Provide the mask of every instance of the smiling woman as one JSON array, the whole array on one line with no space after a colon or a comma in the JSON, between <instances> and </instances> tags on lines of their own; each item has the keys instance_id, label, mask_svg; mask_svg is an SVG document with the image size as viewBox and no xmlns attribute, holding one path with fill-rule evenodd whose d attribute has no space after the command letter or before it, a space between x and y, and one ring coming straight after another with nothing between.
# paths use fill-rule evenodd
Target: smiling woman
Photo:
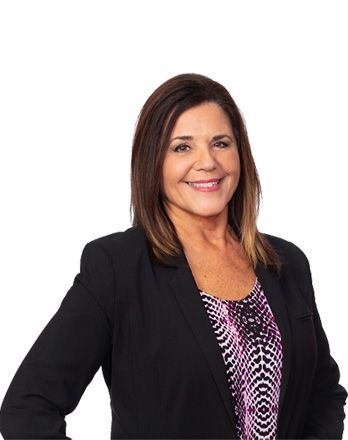
<instances>
[{"instance_id":1,"label":"smiling woman","mask_svg":"<svg viewBox=\"0 0 348 440\"><path fill-rule=\"evenodd\" d=\"M222 85L203 75L188 73L171 78L154 91L141 110L133 140L131 166L131 207L133 211L133 227L90 240L82 251L80 269L58 310L41 333L19 367L6 393L0 412L0 431L5 439L67 438L65 416L76 408L84 391L101 365L110 396L112 415L111 439L265 439L341 438L343 433L344 407L348 392L339 382L339 368L333 357L318 312L308 258L299 247L285 239L258 231L257 218L261 189L245 126L238 108L229 93Z\"/></svg>"},{"instance_id":2,"label":"smiling woman","mask_svg":"<svg viewBox=\"0 0 348 440\"><path fill-rule=\"evenodd\" d=\"M237 106L225 87L205 76L196 74L181 74L165 82L153 92L142 108L134 135L131 166L131 207L133 215L133 225L142 224L151 245L151 251L155 260L162 264L177 256L194 241L196 247L211 245L216 251L225 249L225 241L230 242L233 237L242 247L246 257L255 266L257 260L279 273L281 266L281 258L264 235L257 230L256 224L261 194L261 187L252 155L245 124ZM200 181L211 180L220 180L218 184L199 185ZM187 228L187 224L196 226Z\"/></svg>"}]
</instances>

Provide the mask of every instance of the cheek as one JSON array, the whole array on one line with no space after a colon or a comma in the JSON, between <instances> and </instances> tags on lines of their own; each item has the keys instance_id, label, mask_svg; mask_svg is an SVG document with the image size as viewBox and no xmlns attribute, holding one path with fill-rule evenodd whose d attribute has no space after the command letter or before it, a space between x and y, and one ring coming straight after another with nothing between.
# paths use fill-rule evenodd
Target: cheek
<instances>
[{"instance_id":1,"label":"cheek","mask_svg":"<svg viewBox=\"0 0 348 440\"><path fill-rule=\"evenodd\" d=\"M227 174L239 175L240 171L240 163L239 156L235 154L227 159L224 163L224 169Z\"/></svg>"},{"instance_id":2,"label":"cheek","mask_svg":"<svg viewBox=\"0 0 348 440\"><path fill-rule=\"evenodd\" d=\"M175 177L175 171L172 164L170 160L166 160L163 165L162 172L162 185L161 183L162 192L168 195L171 191Z\"/></svg>"},{"instance_id":3,"label":"cheek","mask_svg":"<svg viewBox=\"0 0 348 440\"><path fill-rule=\"evenodd\" d=\"M162 178L165 186L171 184L178 183L186 177L188 171L188 167L184 160L175 160L175 158L169 158L164 161L163 166Z\"/></svg>"},{"instance_id":4,"label":"cheek","mask_svg":"<svg viewBox=\"0 0 348 440\"><path fill-rule=\"evenodd\" d=\"M162 178L163 186L166 186L170 180L171 179L172 167L169 159L165 159L163 163L162 172Z\"/></svg>"}]
</instances>

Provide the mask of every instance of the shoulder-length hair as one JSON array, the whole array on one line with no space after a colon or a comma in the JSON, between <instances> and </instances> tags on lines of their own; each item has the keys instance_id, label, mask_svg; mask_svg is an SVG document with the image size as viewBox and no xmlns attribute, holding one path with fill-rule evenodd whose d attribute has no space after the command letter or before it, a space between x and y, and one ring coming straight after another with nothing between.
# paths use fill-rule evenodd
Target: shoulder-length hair
<instances>
[{"instance_id":1,"label":"shoulder-length hair","mask_svg":"<svg viewBox=\"0 0 348 440\"><path fill-rule=\"evenodd\" d=\"M218 104L228 116L237 141L241 167L240 179L234 194L228 204L228 222L241 244L254 269L257 261L280 274L282 260L265 235L258 231L256 223L259 210L260 197L262 197L261 186L249 143L246 127L238 107L225 87L204 75L192 73L184 73L173 77L163 83L152 93L143 106L138 116L132 144L131 167L131 195L130 210L133 217L132 225L142 227L150 243L153 258L159 263L166 264L167 258L182 255L183 250L174 225L166 213L161 193L162 181L162 169L164 158L175 122L184 111L205 102L213 102Z\"/></svg>"}]
</instances>

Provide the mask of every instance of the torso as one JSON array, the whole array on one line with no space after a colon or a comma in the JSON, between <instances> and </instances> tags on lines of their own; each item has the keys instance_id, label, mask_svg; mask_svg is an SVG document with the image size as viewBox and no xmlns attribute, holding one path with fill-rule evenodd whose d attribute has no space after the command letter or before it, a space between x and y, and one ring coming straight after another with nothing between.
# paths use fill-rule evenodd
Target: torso
<instances>
[{"instance_id":1,"label":"torso","mask_svg":"<svg viewBox=\"0 0 348 440\"><path fill-rule=\"evenodd\" d=\"M197 286L202 291L220 298L230 300L240 300L246 297L250 292L254 286L256 279L256 275L252 266L241 247L230 249L224 253L214 251L190 246L189 248L185 248L185 254Z\"/></svg>"}]
</instances>

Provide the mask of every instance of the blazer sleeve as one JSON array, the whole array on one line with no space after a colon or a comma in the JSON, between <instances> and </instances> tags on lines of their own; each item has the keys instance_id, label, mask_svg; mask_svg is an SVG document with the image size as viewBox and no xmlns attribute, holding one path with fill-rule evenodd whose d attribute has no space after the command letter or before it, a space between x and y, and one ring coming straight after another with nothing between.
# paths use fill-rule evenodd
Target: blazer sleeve
<instances>
[{"instance_id":1,"label":"blazer sleeve","mask_svg":"<svg viewBox=\"0 0 348 440\"><path fill-rule=\"evenodd\" d=\"M110 309L113 303L113 274L109 256L100 244L94 240L85 245L80 260L80 271L74 279L73 284L67 292L56 312L39 335L20 365L13 378L6 393L0 409L0 431L4 439L70 439L66 434L65 416L74 410L86 388L93 378L107 354L111 344L112 326Z\"/></svg>"},{"instance_id":2,"label":"blazer sleeve","mask_svg":"<svg viewBox=\"0 0 348 440\"><path fill-rule=\"evenodd\" d=\"M311 272L309 261L305 255L308 281L311 293L313 309L313 314L317 343L318 353L317 364L313 383L309 401L305 417L304 432L304 438L331 439L342 439L343 434L345 413L344 408L347 396L347 392L343 386L339 384L340 374L338 365L330 354L330 349L327 337L323 328L316 304Z\"/></svg>"}]
</instances>

